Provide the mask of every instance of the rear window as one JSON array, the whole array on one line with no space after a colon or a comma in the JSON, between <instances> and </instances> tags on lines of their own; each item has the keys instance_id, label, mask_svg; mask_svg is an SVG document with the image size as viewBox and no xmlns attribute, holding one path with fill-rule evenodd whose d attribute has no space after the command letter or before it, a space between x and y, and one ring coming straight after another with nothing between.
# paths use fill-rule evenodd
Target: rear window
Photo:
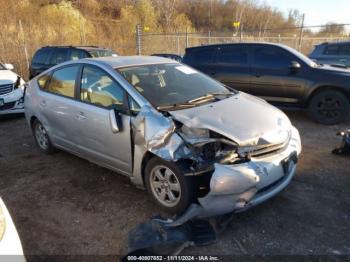
<instances>
[{"instance_id":1,"label":"rear window","mask_svg":"<svg viewBox=\"0 0 350 262\"><path fill-rule=\"evenodd\" d=\"M49 64L49 59L51 51L51 49L47 48L43 49L41 49L37 51L33 58L33 63L44 64Z\"/></svg>"},{"instance_id":2,"label":"rear window","mask_svg":"<svg viewBox=\"0 0 350 262\"><path fill-rule=\"evenodd\" d=\"M200 65L205 64L212 63L215 49L211 48L206 48L208 49L203 49L195 50L189 53L190 61L188 61L192 64L195 64Z\"/></svg>"},{"instance_id":3,"label":"rear window","mask_svg":"<svg viewBox=\"0 0 350 262\"><path fill-rule=\"evenodd\" d=\"M339 47L338 45L329 45L327 46L326 46L323 54L326 55L338 55Z\"/></svg>"}]
</instances>

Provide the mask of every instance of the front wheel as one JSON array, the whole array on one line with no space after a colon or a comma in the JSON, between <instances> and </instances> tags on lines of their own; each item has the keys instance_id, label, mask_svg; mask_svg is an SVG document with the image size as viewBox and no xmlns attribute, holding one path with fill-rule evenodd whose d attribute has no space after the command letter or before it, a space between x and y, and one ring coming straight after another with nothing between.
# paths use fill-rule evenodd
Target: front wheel
<instances>
[{"instance_id":1,"label":"front wheel","mask_svg":"<svg viewBox=\"0 0 350 262\"><path fill-rule=\"evenodd\" d=\"M196 189L193 182L192 177L186 177L176 163L166 161L156 157L153 157L147 164L145 171L145 183L148 191L155 203L168 213L182 214L194 200L196 193Z\"/></svg>"},{"instance_id":2,"label":"front wheel","mask_svg":"<svg viewBox=\"0 0 350 262\"><path fill-rule=\"evenodd\" d=\"M322 91L313 96L311 100L308 108L310 115L316 122L327 125L332 125L337 124L343 121L347 117L349 110L349 99L342 93L338 91L334 90L325 90L327 91Z\"/></svg>"}]
</instances>

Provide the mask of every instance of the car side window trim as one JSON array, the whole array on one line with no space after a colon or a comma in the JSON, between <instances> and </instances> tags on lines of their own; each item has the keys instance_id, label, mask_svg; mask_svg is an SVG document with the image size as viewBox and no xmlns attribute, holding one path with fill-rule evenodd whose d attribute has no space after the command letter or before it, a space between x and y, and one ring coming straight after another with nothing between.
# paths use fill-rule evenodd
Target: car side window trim
<instances>
[{"instance_id":1,"label":"car side window trim","mask_svg":"<svg viewBox=\"0 0 350 262\"><path fill-rule=\"evenodd\" d=\"M120 87L123 92L123 108L124 106L123 112L119 112L127 115L131 115L130 110L128 98L129 94L128 93L122 85L110 74L100 67L92 64L81 64L81 68L79 72L78 73L78 79L76 82L77 86L76 87L76 100L82 103L97 107L99 108L108 110L115 109L115 105L111 105L107 107L96 104L86 101L81 100L80 94L81 92L81 83L83 75L83 71L85 67L92 67L102 71L103 72L113 81Z\"/></svg>"},{"instance_id":2,"label":"car side window trim","mask_svg":"<svg viewBox=\"0 0 350 262\"><path fill-rule=\"evenodd\" d=\"M44 86L44 88L40 88L39 84L38 84L40 91L56 96L65 98L77 101L77 94L76 96L77 85L79 80L78 76L82 66L82 64L75 63L77 64L72 64L61 66L49 72L49 78L46 82ZM50 84L51 83L53 74L57 71L68 67L72 67L74 66L79 66L77 75L76 76L74 88L74 97L71 97L63 95L56 93L51 92L46 90L47 88Z\"/></svg>"}]
</instances>

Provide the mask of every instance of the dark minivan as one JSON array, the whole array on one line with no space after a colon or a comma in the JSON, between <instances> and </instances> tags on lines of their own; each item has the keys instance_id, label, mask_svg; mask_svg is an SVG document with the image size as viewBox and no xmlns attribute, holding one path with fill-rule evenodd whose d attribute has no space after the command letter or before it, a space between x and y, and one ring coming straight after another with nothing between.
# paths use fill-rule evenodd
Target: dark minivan
<instances>
[{"instance_id":1,"label":"dark minivan","mask_svg":"<svg viewBox=\"0 0 350 262\"><path fill-rule=\"evenodd\" d=\"M289 107L307 108L313 119L322 124L336 124L342 121L348 115L349 109L350 85L350 70L324 65L319 65L297 51L284 45L269 43L234 43L203 46L187 48L182 62L203 72L228 86L260 97L278 106Z\"/></svg>"},{"instance_id":2,"label":"dark minivan","mask_svg":"<svg viewBox=\"0 0 350 262\"><path fill-rule=\"evenodd\" d=\"M29 72L29 77L30 79L34 77L44 71L54 66L63 62L71 60L75 60L85 58L103 57L110 56L117 56L117 53L109 49L93 46L47 46L41 48L37 50L33 57L30 67Z\"/></svg>"}]
</instances>

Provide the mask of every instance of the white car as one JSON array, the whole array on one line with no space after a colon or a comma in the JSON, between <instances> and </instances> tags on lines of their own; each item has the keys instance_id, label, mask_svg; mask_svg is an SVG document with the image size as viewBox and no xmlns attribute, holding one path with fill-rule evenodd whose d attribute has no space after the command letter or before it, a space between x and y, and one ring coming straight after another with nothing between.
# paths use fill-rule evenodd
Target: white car
<instances>
[{"instance_id":1,"label":"white car","mask_svg":"<svg viewBox=\"0 0 350 262\"><path fill-rule=\"evenodd\" d=\"M23 253L22 245L15 226L12 220L11 216L6 207L1 197L0 199L0 256L0 260L3 261L7 260L12 261L21 262L25 262L26 260Z\"/></svg>"},{"instance_id":2,"label":"white car","mask_svg":"<svg viewBox=\"0 0 350 262\"><path fill-rule=\"evenodd\" d=\"M25 82L22 78L12 71L14 68L12 64L0 64L0 115L15 114L20 113L24 113L24 107L23 98L24 86Z\"/></svg>"}]
</instances>

